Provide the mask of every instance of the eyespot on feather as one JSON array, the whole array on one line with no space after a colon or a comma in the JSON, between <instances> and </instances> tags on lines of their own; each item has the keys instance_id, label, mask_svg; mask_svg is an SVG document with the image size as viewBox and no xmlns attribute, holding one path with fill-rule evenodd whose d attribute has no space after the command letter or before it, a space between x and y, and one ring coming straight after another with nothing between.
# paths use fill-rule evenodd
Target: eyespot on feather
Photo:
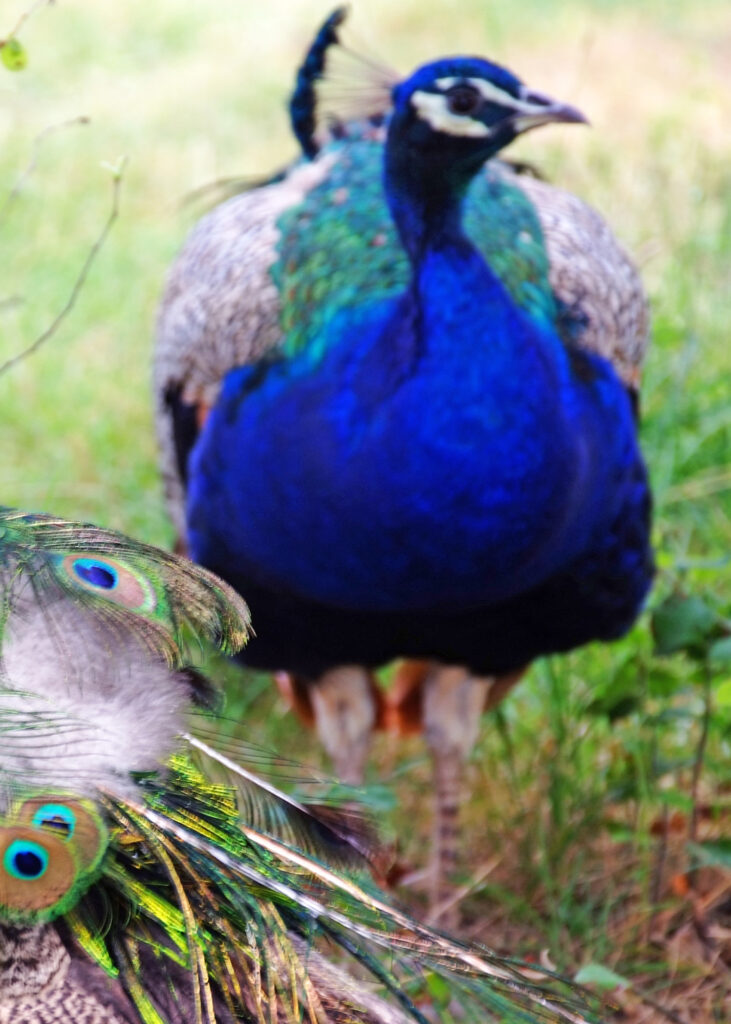
<instances>
[{"instance_id":1,"label":"eyespot on feather","mask_svg":"<svg viewBox=\"0 0 731 1024\"><path fill-rule=\"evenodd\" d=\"M47 830L64 840L68 840L73 836L76 826L76 816L70 807L56 803L45 803L40 805L33 815L31 822L33 826Z\"/></svg>"},{"instance_id":2,"label":"eyespot on feather","mask_svg":"<svg viewBox=\"0 0 731 1024\"><path fill-rule=\"evenodd\" d=\"M10 877L23 881L33 881L42 877L47 870L49 860L48 853L44 847L34 841L25 839L13 839L7 847L3 859L3 867Z\"/></svg>"},{"instance_id":3,"label":"eyespot on feather","mask_svg":"<svg viewBox=\"0 0 731 1024\"><path fill-rule=\"evenodd\" d=\"M60 840L39 830L17 825L0 829L0 916L36 918L42 912L49 912L62 903L73 887L78 875L78 868L71 850Z\"/></svg>"},{"instance_id":4,"label":"eyespot on feather","mask_svg":"<svg viewBox=\"0 0 731 1024\"><path fill-rule=\"evenodd\" d=\"M136 611L153 611L157 602L154 587L144 574L114 559L100 557L88 552L75 552L61 558L61 568L71 585L78 587L99 597Z\"/></svg>"},{"instance_id":5,"label":"eyespot on feather","mask_svg":"<svg viewBox=\"0 0 731 1024\"><path fill-rule=\"evenodd\" d=\"M45 795L31 798L23 802L15 816L18 823L38 829L42 834L52 836L67 844L81 871L85 873L95 870L107 848L108 832L101 817L91 804L78 800L70 800L58 795Z\"/></svg>"}]
</instances>

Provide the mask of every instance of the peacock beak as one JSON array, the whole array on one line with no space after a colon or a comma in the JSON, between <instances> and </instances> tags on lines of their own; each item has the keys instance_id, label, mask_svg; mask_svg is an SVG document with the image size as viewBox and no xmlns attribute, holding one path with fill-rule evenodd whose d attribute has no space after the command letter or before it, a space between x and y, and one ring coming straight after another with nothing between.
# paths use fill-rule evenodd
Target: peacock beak
<instances>
[{"instance_id":1,"label":"peacock beak","mask_svg":"<svg viewBox=\"0 0 731 1024\"><path fill-rule=\"evenodd\" d=\"M571 105L555 101L551 97L536 91L526 89L520 98L520 108L512 119L513 126L518 135L535 127L554 122L577 123L589 124L587 117L577 108Z\"/></svg>"}]
</instances>

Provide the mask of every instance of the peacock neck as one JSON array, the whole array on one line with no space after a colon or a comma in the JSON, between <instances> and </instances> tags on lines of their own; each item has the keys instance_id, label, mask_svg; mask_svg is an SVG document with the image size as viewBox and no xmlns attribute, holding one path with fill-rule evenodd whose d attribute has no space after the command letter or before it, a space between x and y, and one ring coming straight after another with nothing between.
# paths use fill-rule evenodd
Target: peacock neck
<instances>
[{"instance_id":1,"label":"peacock neck","mask_svg":"<svg viewBox=\"0 0 731 1024\"><path fill-rule=\"evenodd\" d=\"M390 210L406 252L415 271L428 251L470 245L462 229L462 204L472 175L439 160L435 163L428 159L422 159L419 152L400 144L400 139L390 136L385 150L384 171L385 192Z\"/></svg>"},{"instance_id":2,"label":"peacock neck","mask_svg":"<svg viewBox=\"0 0 731 1024\"><path fill-rule=\"evenodd\" d=\"M480 336L490 343L481 347L483 359L490 362L492 374L522 373L525 361L537 342L531 331L522 330L515 322L525 320L501 281L465 232L462 219L463 203L470 183L485 161L450 160L448 154L434 150L424 151L398 144L399 140L390 135L385 151L384 170L385 191L390 210L411 263L412 275L409 294L415 308L420 357L430 354L438 360L474 359L474 339Z\"/></svg>"}]
</instances>

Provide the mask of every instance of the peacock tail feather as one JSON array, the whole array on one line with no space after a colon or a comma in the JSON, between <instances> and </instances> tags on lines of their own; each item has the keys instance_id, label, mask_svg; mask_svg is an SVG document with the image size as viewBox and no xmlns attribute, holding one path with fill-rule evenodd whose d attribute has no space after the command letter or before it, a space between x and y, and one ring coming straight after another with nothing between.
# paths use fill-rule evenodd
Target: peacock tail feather
<instances>
[{"instance_id":1,"label":"peacock tail feather","mask_svg":"<svg viewBox=\"0 0 731 1024\"><path fill-rule=\"evenodd\" d=\"M249 615L245 603L232 588L206 570L190 562L91 524L70 522L47 515L0 507L0 578L4 587L0 627L4 631L13 626L13 616L27 618L37 608L48 621L53 620L56 607L64 608L64 599L71 598L76 615L82 614L113 644L136 642L174 667L183 663L186 642L206 639L230 654L242 648L248 634Z\"/></svg>"},{"instance_id":2,"label":"peacock tail feather","mask_svg":"<svg viewBox=\"0 0 731 1024\"><path fill-rule=\"evenodd\" d=\"M342 875L269 834L258 831L242 819L233 789L210 783L187 756L174 755L163 774L139 780L136 799L123 799L102 791L98 800L109 824L109 844L101 872L66 920L75 943L101 968L124 983L142 1021L167 1021L165 1006L155 993L177 989L181 970L187 973L195 1023L220 1021L224 1008L237 1020L319 1021L318 1004L344 1021L371 1020L360 1004L362 982L350 981L350 992L334 994L319 973L323 957L342 965L354 961L367 971L402 1012L393 1019L427 1020L419 1008L443 979L466 1019L485 1020L484 1013L509 1014L508 1020L582 1020L576 992L564 993L527 980L519 966L481 949L471 949L416 923L360 882Z\"/></svg>"},{"instance_id":3,"label":"peacock tail feather","mask_svg":"<svg viewBox=\"0 0 731 1024\"><path fill-rule=\"evenodd\" d=\"M583 993L552 978L526 977L520 965L483 949L457 943L413 921L378 892L368 877L374 842L367 830L287 795L236 758L222 753L186 723L192 697L185 668L171 669L162 657L157 632L167 628L175 639L166 649L179 658L185 649L176 641L181 622L230 644L246 635L245 607L237 598L222 608L229 592L213 578L176 559L108 532L55 519L7 512L3 518L2 576L5 617L0 652L0 1022L71 1024L81 1020L104 1024L290 1024L427 1022L435 1004L456 1005L463 1020L585 1021ZM122 567L155 584L151 592L165 596L169 609L149 644L135 617L109 621L83 572ZM48 614L76 633L54 648L58 634L39 625ZM191 615L184 603L190 576L198 606ZM80 561L82 583L66 581ZM35 654L26 643L36 631ZM68 657L80 639L80 657Z\"/></svg>"}]
</instances>

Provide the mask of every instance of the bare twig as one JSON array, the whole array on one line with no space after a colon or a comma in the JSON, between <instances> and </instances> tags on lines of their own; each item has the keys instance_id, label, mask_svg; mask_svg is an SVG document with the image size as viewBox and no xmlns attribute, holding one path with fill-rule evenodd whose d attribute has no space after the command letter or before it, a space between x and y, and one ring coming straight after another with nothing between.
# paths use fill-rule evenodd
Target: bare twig
<instances>
[{"instance_id":1,"label":"bare twig","mask_svg":"<svg viewBox=\"0 0 731 1024\"><path fill-rule=\"evenodd\" d=\"M114 171L112 203L110 212L101 232L89 251L73 286L67 302L48 327L24 350L0 365L0 376L19 362L32 355L53 335L73 307L80 291L84 284L92 265L104 243L119 212L119 195L125 160L122 160Z\"/></svg>"},{"instance_id":2,"label":"bare twig","mask_svg":"<svg viewBox=\"0 0 731 1024\"><path fill-rule=\"evenodd\" d=\"M712 712L712 691L711 686L712 674L707 657L703 664L704 678L704 706L700 737L693 767L692 783L691 788L692 810L688 837L690 842L696 843L699 815L699 787L704 761Z\"/></svg>"},{"instance_id":3,"label":"bare twig","mask_svg":"<svg viewBox=\"0 0 731 1024\"><path fill-rule=\"evenodd\" d=\"M688 1018L682 1017L669 1008L663 1005L645 993L638 987L631 985L631 990L647 1005L663 1016L674 1024L691 1024Z\"/></svg>"},{"instance_id":4,"label":"bare twig","mask_svg":"<svg viewBox=\"0 0 731 1024\"><path fill-rule=\"evenodd\" d=\"M31 156L27 165L21 173L0 208L0 225L6 216L11 205L18 197L27 181L33 173L37 165L39 152L42 143L52 134L56 132L78 124L89 124L89 118L84 115L46 127L35 137L31 145Z\"/></svg>"},{"instance_id":5,"label":"bare twig","mask_svg":"<svg viewBox=\"0 0 731 1024\"><path fill-rule=\"evenodd\" d=\"M56 0L37 0L21 14L16 24L2 41L5 42L9 39L16 37L27 20L41 8L45 6L50 6L54 4Z\"/></svg>"},{"instance_id":6,"label":"bare twig","mask_svg":"<svg viewBox=\"0 0 731 1024\"><path fill-rule=\"evenodd\" d=\"M476 889L480 886L485 879L492 873L502 860L502 856L495 856L476 870L469 882L457 888L453 894L432 909L426 919L426 924L433 925L455 908Z\"/></svg>"},{"instance_id":7,"label":"bare twig","mask_svg":"<svg viewBox=\"0 0 731 1024\"><path fill-rule=\"evenodd\" d=\"M663 805L660 838L654 860L649 897L653 910L652 918L650 924L650 931L652 926L662 894L662 887L668 850L669 816L669 811L667 805Z\"/></svg>"},{"instance_id":8,"label":"bare twig","mask_svg":"<svg viewBox=\"0 0 731 1024\"><path fill-rule=\"evenodd\" d=\"M731 489L731 472L725 469L720 471L703 475L679 485L668 488L662 496L663 506L680 503L686 501L692 501Z\"/></svg>"}]
</instances>

